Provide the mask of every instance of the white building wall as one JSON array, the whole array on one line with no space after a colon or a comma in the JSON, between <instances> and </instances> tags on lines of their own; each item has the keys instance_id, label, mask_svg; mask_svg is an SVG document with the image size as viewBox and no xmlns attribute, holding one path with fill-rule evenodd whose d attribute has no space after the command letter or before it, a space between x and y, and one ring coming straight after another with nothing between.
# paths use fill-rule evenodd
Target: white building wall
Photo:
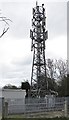
<instances>
[{"instance_id":1,"label":"white building wall","mask_svg":"<svg viewBox=\"0 0 69 120\"><path fill-rule=\"evenodd\" d=\"M24 111L25 111L25 99L26 91L21 89L4 89L0 90L1 95L0 108L0 114L2 110L2 97L4 97L4 101L5 103L8 102L8 113L12 114L13 113L20 113Z\"/></svg>"},{"instance_id":2,"label":"white building wall","mask_svg":"<svg viewBox=\"0 0 69 120\"><path fill-rule=\"evenodd\" d=\"M17 103L18 104L19 102L19 105L21 101L24 106L25 104L25 99L26 91L21 89L2 89L2 97L4 97L4 102L8 102L8 103L10 106L13 102L13 104Z\"/></svg>"},{"instance_id":3,"label":"white building wall","mask_svg":"<svg viewBox=\"0 0 69 120\"><path fill-rule=\"evenodd\" d=\"M14 89L3 89L2 92L2 97L4 97L6 99L11 99L15 98L19 99L23 98L21 99L25 99L26 91L21 89L16 89L18 90Z\"/></svg>"}]
</instances>

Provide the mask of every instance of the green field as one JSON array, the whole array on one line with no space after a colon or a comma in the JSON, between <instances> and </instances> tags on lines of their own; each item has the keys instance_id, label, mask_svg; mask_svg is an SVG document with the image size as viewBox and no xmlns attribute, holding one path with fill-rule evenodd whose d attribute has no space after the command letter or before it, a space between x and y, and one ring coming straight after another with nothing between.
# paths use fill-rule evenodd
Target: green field
<instances>
[{"instance_id":1,"label":"green field","mask_svg":"<svg viewBox=\"0 0 69 120\"><path fill-rule=\"evenodd\" d=\"M69 120L69 118L65 118L59 117L61 118L55 117L57 118L7 118L2 120Z\"/></svg>"}]
</instances>

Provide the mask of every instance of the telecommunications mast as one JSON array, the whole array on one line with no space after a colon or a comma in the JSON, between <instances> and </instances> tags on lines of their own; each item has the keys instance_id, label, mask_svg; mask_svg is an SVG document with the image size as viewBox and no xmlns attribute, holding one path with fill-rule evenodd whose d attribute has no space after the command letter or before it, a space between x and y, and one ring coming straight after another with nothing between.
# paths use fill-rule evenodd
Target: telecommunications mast
<instances>
[{"instance_id":1,"label":"telecommunications mast","mask_svg":"<svg viewBox=\"0 0 69 120\"><path fill-rule=\"evenodd\" d=\"M42 97L46 95L44 94L46 94L48 85L47 86L46 71L46 67L45 52L45 42L48 38L48 31L46 31L46 22L45 11L44 4L41 5L43 6L38 6L38 5L36 1L36 6L37 7L33 8L33 13L32 26L32 30L30 30L30 36L32 40L31 49L32 52L33 50L33 62L32 67L31 82L31 90L32 92L30 93L34 96L38 96Z\"/></svg>"}]
</instances>

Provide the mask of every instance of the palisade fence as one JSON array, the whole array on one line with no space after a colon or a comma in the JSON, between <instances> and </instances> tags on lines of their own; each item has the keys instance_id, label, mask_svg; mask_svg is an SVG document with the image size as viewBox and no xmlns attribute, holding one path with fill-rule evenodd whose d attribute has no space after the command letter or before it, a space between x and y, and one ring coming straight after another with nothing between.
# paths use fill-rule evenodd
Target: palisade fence
<instances>
[{"instance_id":1,"label":"palisade fence","mask_svg":"<svg viewBox=\"0 0 69 120\"><path fill-rule=\"evenodd\" d=\"M45 114L49 113L53 113L53 115L55 111L56 113L59 112L61 113L61 116L66 116L66 118L68 114L69 102L69 97L65 97L67 98L63 97L62 98L56 97L48 97L44 98L26 98L25 101L25 103L23 99L10 99L4 100L6 99L2 98L2 117L8 117L10 115L19 115L23 114L24 115L28 115L26 114L30 115L34 113L34 114L39 113L41 116L41 113Z\"/></svg>"}]
</instances>

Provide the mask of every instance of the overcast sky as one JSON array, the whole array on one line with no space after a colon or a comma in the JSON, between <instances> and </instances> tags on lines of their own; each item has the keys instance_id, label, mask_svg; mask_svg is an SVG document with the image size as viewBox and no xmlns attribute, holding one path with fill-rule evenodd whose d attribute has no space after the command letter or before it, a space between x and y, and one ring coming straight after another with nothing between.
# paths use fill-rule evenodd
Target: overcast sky
<instances>
[{"instance_id":1,"label":"overcast sky","mask_svg":"<svg viewBox=\"0 0 69 120\"><path fill-rule=\"evenodd\" d=\"M31 43L30 34L32 14L32 8L35 7L36 3L36 1L32 0L23 0L23 2L0 2L0 7L2 15L2 16L6 16L6 17L11 19L14 22L9 22L10 26L10 28L6 34L1 38L0 39L0 87L10 83L10 84L21 85L21 82L25 80L29 80L30 82L31 77L32 61L33 57L33 52L31 52ZM46 60L47 58L58 59L67 59L67 3L65 2L46 2L46 0L37 1L40 6L43 2L46 10L46 18L47 16L46 23L46 28L48 31L48 39L46 42ZM1 21L0 26L0 33L2 32L3 26Z\"/></svg>"}]
</instances>

